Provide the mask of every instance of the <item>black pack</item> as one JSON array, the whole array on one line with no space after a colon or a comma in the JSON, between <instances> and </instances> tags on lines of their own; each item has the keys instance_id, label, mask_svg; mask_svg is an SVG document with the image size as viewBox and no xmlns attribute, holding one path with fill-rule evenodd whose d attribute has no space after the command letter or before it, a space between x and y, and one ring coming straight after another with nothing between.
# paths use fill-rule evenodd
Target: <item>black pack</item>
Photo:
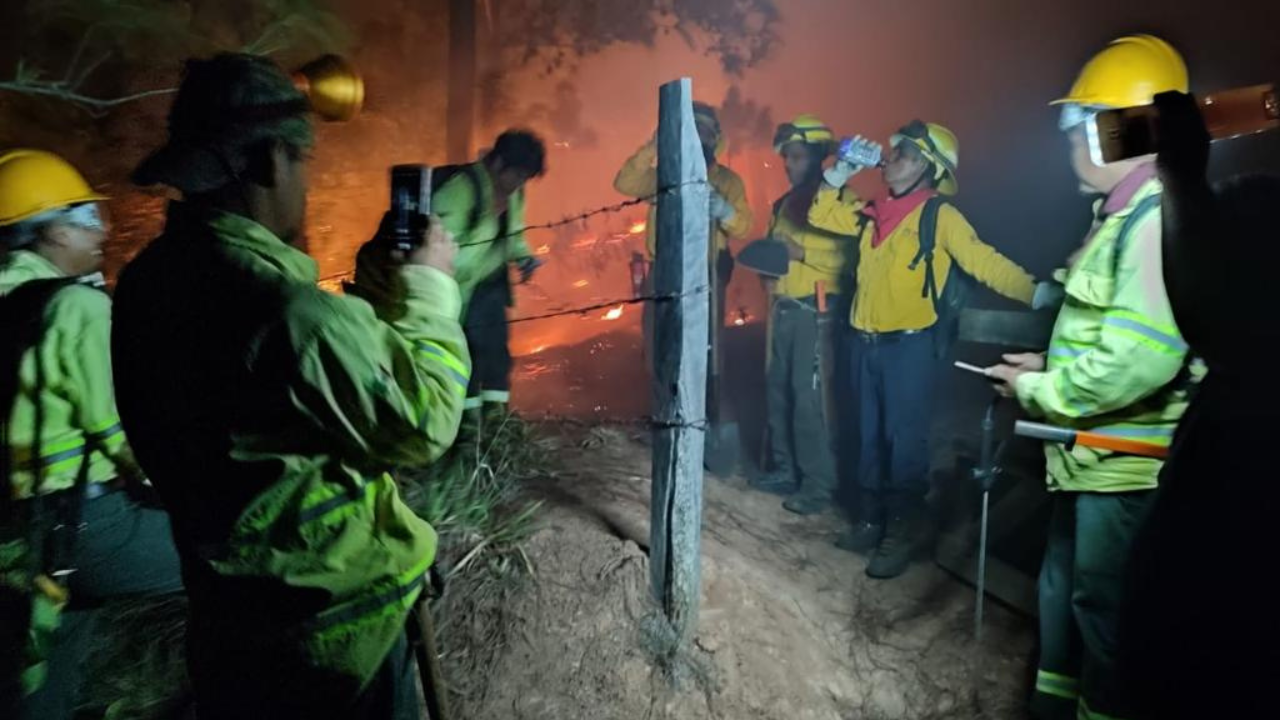
<instances>
[{"instance_id":1,"label":"black pack","mask_svg":"<svg viewBox=\"0 0 1280 720\"><path fill-rule=\"evenodd\" d=\"M935 274L933 261L937 238L938 217L941 207L948 203L942 196L933 196L926 201L922 210L919 226L919 251L909 267L914 270L922 260L925 264L925 279L921 295L932 300L938 320L934 327L935 356L941 359L948 357L957 339L961 312L970 299L977 280L960 269L954 259L940 294L938 288L938 280Z\"/></svg>"},{"instance_id":2,"label":"black pack","mask_svg":"<svg viewBox=\"0 0 1280 720\"><path fill-rule=\"evenodd\" d=\"M19 390L21 363L26 351L36 346L43 335L46 327L45 311L49 303L60 290L76 282L75 278L55 278L26 282L0 298L0 326L6 329L0 339L0 467L7 485L13 468L8 439L9 423ZM6 490L0 494L9 497L10 493Z\"/></svg>"}]
</instances>

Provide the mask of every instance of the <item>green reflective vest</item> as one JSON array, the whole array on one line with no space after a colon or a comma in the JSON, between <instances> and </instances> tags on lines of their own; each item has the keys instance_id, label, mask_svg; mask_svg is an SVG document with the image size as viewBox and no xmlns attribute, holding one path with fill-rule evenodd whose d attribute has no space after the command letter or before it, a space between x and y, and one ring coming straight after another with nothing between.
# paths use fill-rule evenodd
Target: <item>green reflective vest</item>
<instances>
[{"instance_id":1,"label":"green reflective vest","mask_svg":"<svg viewBox=\"0 0 1280 720\"><path fill-rule=\"evenodd\" d=\"M525 194L522 189L509 196L505 223L494 211L494 188L488 172L480 163L472 169L461 169L432 195L432 213L440 218L445 227L453 236L459 247L455 260L455 278L460 288L464 307L468 305L475 286L498 272L505 271L508 263L532 255L522 231L525 226Z\"/></svg>"},{"instance_id":2,"label":"green reflective vest","mask_svg":"<svg viewBox=\"0 0 1280 720\"><path fill-rule=\"evenodd\" d=\"M18 394L10 411L9 444L14 467L8 490L17 498L30 497L37 461L41 467L41 495L74 486L87 449L92 446L87 472L90 483L115 479L122 471L120 465L131 463L116 409L109 351L111 300L106 294L91 287L71 285L56 292L45 307L45 329L37 346L24 351L19 367ZM63 277L63 273L42 257L30 251L15 251L0 269L0 297L28 282ZM39 433L42 448L33 449L38 402L43 423Z\"/></svg>"},{"instance_id":3,"label":"green reflective vest","mask_svg":"<svg viewBox=\"0 0 1280 720\"><path fill-rule=\"evenodd\" d=\"M1160 181L1151 178L1141 185L1122 209L1098 218L1092 236L1065 278L1066 299L1057 320L1048 349L1046 372L1024 374L1017 383L1018 398L1029 413L1057 425L1167 446L1188 404L1190 386L1197 372L1188 361L1188 347L1177 329L1163 282L1159 206L1142 201L1161 192ZM1080 446L1069 450L1059 444L1047 444L1049 490L1101 492L1123 492L1155 488L1162 461ZM1125 233L1126 222L1141 204L1144 211L1129 222Z\"/></svg>"},{"instance_id":4,"label":"green reflective vest","mask_svg":"<svg viewBox=\"0 0 1280 720\"><path fill-rule=\"evenodd\" d=\"M204 212L173 203L164 233L125 269L117 286L113 343L120 411L138 457L170 512L192 607L192 668L236 666L228 688L202 684L202 691L230 694L242 692L293 693L346 701L366 686L400 633L436 550L436 534L402 502L388 468L432 463L454 442L471 365L458 319L460 302L457 284L432 267L409 266L398 269L395 296L371 287L364 299L320 291L315 262L258 224L237 215Z\"/></svg>"}]
</instances>

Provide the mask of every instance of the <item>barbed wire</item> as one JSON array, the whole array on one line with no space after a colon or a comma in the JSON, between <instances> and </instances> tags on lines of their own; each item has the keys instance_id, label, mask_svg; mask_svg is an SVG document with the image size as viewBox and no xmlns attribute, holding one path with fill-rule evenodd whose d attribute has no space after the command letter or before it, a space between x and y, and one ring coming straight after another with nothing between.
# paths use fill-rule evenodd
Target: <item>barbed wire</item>
<instances>
[{"instance_id":1,"label":"barbed wire","mask_svg":"<svg viewBox=\"0 0 1280 720\"><path fill-rule=\"evenodd\" d=\"M653 302L665 302L707 293L708 286L704 285L695 288L689 293L672 293L644 296L598 303L586 306L570 308L541 314L508 319L503 324L508 325L555 318L581 315L594 311ZM496 327L498 323L471 325L475 328Z\"/></svg>"},{"instance_id":2,"label":"barbed wire","mask_svg":"<svg viewBox=\"0 0 1280 720\"><path fill-rule=\"evenodd\" d=\"M559 220L538 225L526 226L521 229L502 234L486 240L458 244L459 248L472 247L494 243L530 232L555 229L584 221L597 216L619 213L630 208L654 202L663 196L674 193L684 187L711 184L705 180L694 180L662 188L652 194L613 204L592 209L570 216L565 216ZM354 276L354 269L320 278L319 283L335 283Z\"/></svg>"}]
</instances>

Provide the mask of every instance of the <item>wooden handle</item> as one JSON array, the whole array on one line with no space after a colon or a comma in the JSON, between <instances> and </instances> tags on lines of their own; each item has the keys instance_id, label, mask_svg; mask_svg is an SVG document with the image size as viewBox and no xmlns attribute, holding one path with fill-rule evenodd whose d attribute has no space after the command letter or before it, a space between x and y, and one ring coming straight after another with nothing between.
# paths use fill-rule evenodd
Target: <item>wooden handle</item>
<instances>
[{"instance_id":1,"label":"wooden handle","mask_svg":"<svg viewBox=\"0 0 1280 720\"><path fill-rule=\"evenodd\" d=\"M817 301L818 312L824 315L827 311L827 298L825 281L820 280L815 282L815 293Z\"/></svg>"},{"instance_id":2,"label":"wooden handle","mask_svg":"<svg viewBox=\"0 0 1280 720\"><path fill-rule=\"evenodd\" d=\"M1076 433L1076 442L1081 445L1127 454L1160 459L1166 459L1170 448L1164 446L1089 432L1082 432Z\"/></svg>"}]
</instances>

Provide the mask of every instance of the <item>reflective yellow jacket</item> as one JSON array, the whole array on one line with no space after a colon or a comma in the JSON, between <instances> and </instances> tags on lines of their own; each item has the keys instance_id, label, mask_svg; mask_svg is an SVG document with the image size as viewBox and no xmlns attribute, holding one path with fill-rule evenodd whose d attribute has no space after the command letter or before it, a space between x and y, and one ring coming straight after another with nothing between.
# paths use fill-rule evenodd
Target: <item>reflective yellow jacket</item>
<instances>
[{"instance_id":1,"label":"reflective yellow jacket","mask_svg":"<svg viewBox=\"0 0 1280 720\"><path fill-rule=\"evenodd\" d=\"M750 233L753 222L753 214L747 200L743 180L732 170L720 163L708 169L708 183L734 208L734 216L717 227L715 247L720 250L728 250L728 238L743 239ZM655 143L649 143L639 149L620 169L614 181L614 187L621 194L635 198L650 197L658 192L658 177L656 165L657 151ZM651 258L655 254L657 202L651 204L648 215L646 245Z\"/></svg>"},{"instance_id":2,"label":"reflective yellow jacket","mask_svg":"<svg viewBox=\"0 0 1280 720\"><path fill-rule=\"evenodd\" d=\"M919 250L919 226L923 205L910 213L878 247L872 247L876 229L859 212L868 204L848 189L837 189L825 184L818 193L809 215L810 223L818 228L841 234L861 233L856 274L856 293L850 320L853 327L864 332L885 332L927 329L938 321L931 297L923 296L925 265L921 262L912 270L911 265ZM947 204L939 210L934 267L941 294L953 260L965 272L1000 295L1030 305L1035 292L1035 281L1031 275L978 238L974 229L954 206Z\"/></svg>"},{"instance_id":3,"label":"reflective yellow jacket","mask_svg":"<svg viewBox=\"0 0 1280 720\"><path fill-rule=\"evenodd\" d=\"M513 193L508 199L505 223L494 210L493 183L483 164L477 163L473 169L461 169L432 195L432 213L439 217L447 230L452 234L459 247L455 260L455 278L461 294L464 313L477 284L506 269L508 263L532 256L523 232L525 225L525 194L523 190ZM473 227L470 223L474 214L477 218ZM480 209L478 213L473 212L478 205Z\"/></svg>"},{"instance_id":4,"label":"reflective yellow jacket","mask_svg":"<svg viewBox=\"0 0 1280 720\"><path fill-rule=\"evenodd\" d=\"M817 229L808 224L799 228L785 213L786 195L775 207L769 231L771 237L789 239L804 248L804 260L791 260L786 274L778 280L774 291L776 295L799 299L815 295L816 282L824 281L827 294L838 294L852 290L852 270L858 239L851 235L842 235Z\"/></svg>"},{"instance_id":5,"label":"reflective yellow jacket","mask_svg":"<svg viewBox=\"0 0 1280 720\"><path fill-rule=\"evenodd\" d=\"M195 663L239 663L237 677L260 682L264 692L302 692L337 703L349 702L371 679L399 635L436 552L436 534L402 502L388 468L428 464L445 452L456 436L471 366L459 318L460 296L455 280L431 267L403 266L385 281L363 286L369 276L356 272L361 297L331 295L318 288L316 262L250 219L174 203L164 233L124 269L116 291L113 345L120 410L137 456L170 512L192 610L189 631Z\"/></svg>"},{"instance_id":6,"label":"reflective yellow jacket","mask_svg":"<svg viewBox=\"0 0 1280 720\"><path fill-rule=\"evenodd\" d=\"M7 489L17 498L31 497L34 475L32 462L37 402L41 407L42 427L40 431L41 494L68 489L76 483L88 446L92 446L87 470L89 482L105 482L135 469L116 411L109 348L111 325L111 301L106 293L87 286L71 285L56 292L45 307L45 330L37 347L25 350L20 366L18 395L11 412L9 442L15 469ZM5 295L27 282L64 277L63 273L44 258L30 251L15 251L0 271L0 295ZM38 382L37 365L43 375L43 386Z\"/></svg>"},{"instance_id":7,"label":"reflective yellow jacket","mask_svg":"<svg viewBox=\"0 0 1280 720\"><path fill-rule=\"evenodd\" d=\"M1105 215L1100 212L1092 235L1065 278L1067 298L1059 314L1048 350L1046 372L1021 375L1016 386L1019 400L1031 415L1053 424L1167 446L1189 402L1189 391L1201 370L1187 359L1188 347L1176 327L1162 276L1161 218L1158 206L1133 221L1128 237L1120 244L1121 229L1142 200L1162 192L1158 179L1146 181L1120 209ZM1163 462L1155 459L1114 453L1081 446L1068 450L1060 444L1046 444L1049 490L1104 492L1120 492L1153 489Z\"/></svg>"}]
</instances>

